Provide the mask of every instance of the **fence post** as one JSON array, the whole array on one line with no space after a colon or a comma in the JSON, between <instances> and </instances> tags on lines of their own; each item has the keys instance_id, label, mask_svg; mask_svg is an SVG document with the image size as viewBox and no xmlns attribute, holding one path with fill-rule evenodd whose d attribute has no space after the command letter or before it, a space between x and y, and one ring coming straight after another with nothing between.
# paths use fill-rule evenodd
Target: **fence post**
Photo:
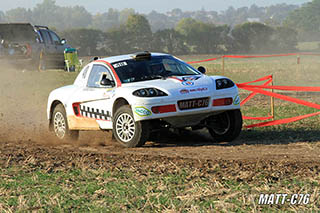
<instances>
[{"instance_id":1,"label":"fence post","mask_svg":"<svg viewBox=\"0 0 320 213\"><path fill-rule=\"evenodd\" d=\"M300 62L300 55L298 53L297 58L297 63L299 66Z\"/></svg>"}]
</instances>

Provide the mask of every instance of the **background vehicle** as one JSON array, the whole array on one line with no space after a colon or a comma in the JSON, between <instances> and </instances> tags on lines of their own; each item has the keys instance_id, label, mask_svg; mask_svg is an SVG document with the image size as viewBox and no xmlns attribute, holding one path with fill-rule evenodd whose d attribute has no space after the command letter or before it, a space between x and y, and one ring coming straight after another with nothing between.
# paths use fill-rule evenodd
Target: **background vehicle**
<instances>
[{"instance_id":1,"label":"background vehicle","mask_svg":"<svg viewBox=\"0 0 320 213\"><path fill-rule=\"evenodd\" d=\"M64 68L64 49L71 47L66 44L66 39L60 39L58 35L47 27L45 26L33 26L28 23L10 23L8 24L0 24L0 59L7 59L11 63L23 65L28 65L34 68L39 68L43 69L50 68Z\"/></svg>"},{"instance_id":2,"label":"background vehicle","mask_svg":"<svg viewBox=\"0 0 320 213\"><path fill-rule=\"evenodd\" d=\"M143 52L134 54L117 56L96 60L85 66L78 76L73 85L58 88L50 93L48 101L47 111L50 127L59 139L77 139L79 130L112 130L115 138L124 146L129 147L142 146L154 132L164 129L182 129L188 127L195 129L207 128L215 141L232 141L239 135L242 127L242 118L240 110L240 101L237 87L230 79L220 76L207 76L203 67L197 70L184 62L168 54Z\"/></svg>"}]
</instances>

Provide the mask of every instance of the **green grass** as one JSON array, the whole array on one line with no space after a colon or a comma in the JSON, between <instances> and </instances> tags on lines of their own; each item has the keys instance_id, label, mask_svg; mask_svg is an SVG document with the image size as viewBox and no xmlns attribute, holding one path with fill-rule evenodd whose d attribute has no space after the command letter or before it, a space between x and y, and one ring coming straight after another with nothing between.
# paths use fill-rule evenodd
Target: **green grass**
<instances>
[{"instance_id":1,"label":"green grass","mask_svg":"<svg viewBox=\"0 0 320 213\"><path fill-rule=\"evenodd\" d=\"M319 51L320 47L319 49L320 42L299 42L297 46L298 50L301 51Z\"/></svg>"},{"instance_id":2,"label":"green grass","mask_svg":"<svg viewBox=\"0 0 320 213\"><path fill-rule=\"evenodd\" d=\"M320 210L315 204L320 200L317 191L319 187L319 176L312 179L293 179L292 174L279 181L264 171L257 171L252 181L245 181L247 171L241 171L236 177L217 179L216 173L203 175L196 169L192 170L182 169L173 174L156 174L151 172L147 175L139 174L124 170L120 171L73 169L49 173L38 168L34 168L34 172L24 173L25 167L12 167L0 170L0 190L1 194L0 201L0 211L6 211L21 212L33 210L38 210L46 212L86 212L90 211L97 212L112 212L127 211L132 212L141 211L154 212L173 211L186 212L191 211L204 212L216 210L228 212L266 211L270 210L270 206L258 205L258 197L260 193L311 193L311 201L309 205L293 207L288 205L280 206L273 206L272 209L293 210L297 208L304 210L309 209Z\"/></svg>"}]
</instances>

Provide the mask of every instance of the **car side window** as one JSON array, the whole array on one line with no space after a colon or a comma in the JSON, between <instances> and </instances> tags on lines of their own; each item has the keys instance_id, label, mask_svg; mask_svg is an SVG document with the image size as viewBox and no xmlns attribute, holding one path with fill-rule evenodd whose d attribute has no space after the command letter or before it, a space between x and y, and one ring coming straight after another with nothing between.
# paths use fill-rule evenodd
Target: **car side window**
<instances>
[{"instance_id":1,"label":"car side window","mask_svg":"<svg viewBox=\"0 0 320 213\"><path fill-rule=\"evenodd\" d=\"M39 31L42 37L46 44L52 44L52 42L48 32L44 30L41 30Z\"/></svg>"},{"instance_id":2,"label":"car side window","mask_svg":"<svg viewBox=\"0 0 320 213\"><path fill-rule=\"evenodd\" d=\"M111 76L109 69L102 65L93 65L93 66L90 73L88 80L87 86L89 87L98 88L103 88L106 86L102 86L100 83L102 79L102 78L106 78L110 80L110 81L114 81L112 75Z\"/></svg>"},{"instance_id":3,"label":"car side window","mask_svg":"<svg viewBox=\"0 0 320 213\"><path fill-rule=\"evenodd\" d=\"M35 30L36 34L37 32L37 37L36 38L39 43L43 43L44 42L42 37L39 31Z\"/></svg>"},{"instance_id":4,"label":"car side window","mask_svg":"<svg viewBox=\"0 0 320 213\"><path fill-rule=\"evenodd\" d=\"M61 44L60 38L53 32L51 31L49 31L51 37L54 44L59 45Z\"/></svg>"}]
</instances>

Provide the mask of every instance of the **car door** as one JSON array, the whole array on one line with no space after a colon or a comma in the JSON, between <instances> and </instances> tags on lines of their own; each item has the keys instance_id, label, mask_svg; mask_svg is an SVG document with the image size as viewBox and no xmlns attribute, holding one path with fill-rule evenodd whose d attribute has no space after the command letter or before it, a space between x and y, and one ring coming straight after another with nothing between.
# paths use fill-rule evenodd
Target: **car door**
<instances>
[{"instance_id":1,"label":"car door","mask_svg":"<svg viewBox=\"0 0 320 213\"><path fill-rule=\"evenodd\" d=\"M41 36L42 39L45 45L45 54L49 56L49 55L53 54L54 50L54 48L53 43L49 34L47 30L41 29L38 30L38 31Z\"/></svg>"},{"instance_id":2,"label":"car door","mask_svg":"<svg viewBox=\"0 0 320 213\"><path fill-rule=\"evenodd\" d=\"M85 98L80 104L80 113L82 117L91 119L95 119L99 125L101 129L112 129L112 120L111 116L112 112L112 105L116 87L114 86L105 86L101 84L101 80L105 78L110 80L110 82L114 82L114 77L113 77L109 68L101 64L94 64L90 72L86 86L81 90L79 95Z\"/></svg>"},{"instance_id":3,"label":"car door","mask_svg":"<svg viewBox=\"0 0 320 213\"><path fill-rule=\"evenodd\" d=\"M56 63L63 63L64 61L64 51L67 46L61 43L61 40L57 34L52 31L48 30L48 32L51 38L53 47L52 46L54 60L58 62Z\"/></svg>"},{"instance_id":4,"label":"car door","mask_svg":"<svg viewBox=\"0 0 320 213\"><path fill-rule=\"evenodd\" d=\"M55 45L53 45L53 42L50 35L48 31L44 29L39 29L39 32L41 36L45 46L44 53L44 59L46 62L46 66L49 67L53 66L55 64L54 59L55 49Z\"/></svg>"}]
</instances>

